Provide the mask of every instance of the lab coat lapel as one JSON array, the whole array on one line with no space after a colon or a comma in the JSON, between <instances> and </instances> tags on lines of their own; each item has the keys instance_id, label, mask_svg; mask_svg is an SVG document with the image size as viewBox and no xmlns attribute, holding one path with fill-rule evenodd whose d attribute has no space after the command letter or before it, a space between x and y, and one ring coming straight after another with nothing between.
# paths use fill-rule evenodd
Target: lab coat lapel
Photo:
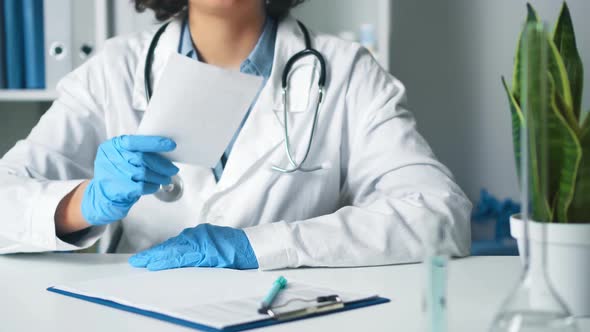
<instances>
[{"instance_id":1,"label":"lab coat lapel","mask_svg":"<svg viewBox=\"0 0 590 332\"><path fill-rule=\"evenodd\" d=\"M251 112L235 143L218 186L218 190L224 190L236 184L239 180L253 169L263 168L268 170L270 177L271 173L271 163L280 161L268 159L272 151L278 148L284 140L284 130L279 115L274 110L278 105L282 105L281 78L285 64L293 55L305 48L304 38L294 18L288 17L279 22L272 71L270 76ZM298 86L291 86L290 89L306 89L305 93L309 92L309 84Z\"/></svg>"},{"instance_id":2,"label":"lab coat lapel","mask_svg":"<svg viewBox=\"0 0 590 332\"><path fill-rule=\"evenodd\" d=\"M171 21L166 30L162 35L154 52L154 59L152 67L152 83L153 91L157 90L158 81L170 55L177 52L182 26L182 19L176 19ZM140 54L140 58L137 66L135 70L132 99L132 105L135 110L141 111L145 111L147 107L147 102L145 94L145 78L144 71L148 49L154 35L159 27L159 25L152 33L148 33L143 43L143 49Z\"/></svg>"}]
</instances>

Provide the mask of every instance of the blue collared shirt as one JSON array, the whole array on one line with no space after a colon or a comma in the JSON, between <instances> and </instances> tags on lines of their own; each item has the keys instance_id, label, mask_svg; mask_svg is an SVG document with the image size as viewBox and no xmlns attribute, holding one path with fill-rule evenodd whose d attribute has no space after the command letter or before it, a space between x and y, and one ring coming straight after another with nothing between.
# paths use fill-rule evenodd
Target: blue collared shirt
<instances>
[{"instance_id":1,"label":"blue collared shirt","mask_svg":"<svg viewBox=\"0 0 590 332\"><path fill-rule=\"evenodd\" d=\"M263 29L262 33L254 48L245 61L240 66L240 72L263 77L263 83L256 97L246 112L241 124L239 128L229 143L220 160L213 170L216 180L219 181L223 172L224 167L236 140L248 117L252 108L271 73L274 54L277 26L276 22L272 17L267 17ZM198 53L194 46L189 27L188 20L185 20L179 41L178 53L185 55L200 62Z\"/></svg>"}]
</instances>

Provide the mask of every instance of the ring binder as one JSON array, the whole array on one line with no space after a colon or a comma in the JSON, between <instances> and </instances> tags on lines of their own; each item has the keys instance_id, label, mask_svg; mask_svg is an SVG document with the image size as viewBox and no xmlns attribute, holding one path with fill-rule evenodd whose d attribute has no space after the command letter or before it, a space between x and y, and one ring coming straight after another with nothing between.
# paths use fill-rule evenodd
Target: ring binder
<instances>
[{"instance_id":1,"label":"ring binder","mask_svg":"<svg viewBox=\"0 0 590 332\"><path fill-rule=\"evenodd\" d=\"M44 0L44 18L45 62L45 72L46 88L50 90L54 90L58 82L62 78L73 69L72 65L71 34L72 29L71 18L72 17L71 4L72 0Z\"/></svg>"},{"instance_id":2,"label":"ring binder","mask_svg":"<svg viewBox=\"0 0 590 332\"><path fill-rule=\"evenodd\" d=\"M57 60L61 60L62 59L66 56L66 50L67 50L64 44L59 42L54 42L49 48L49 55L56 58Z\"/></svg>"},{"instance_id":3,"label":"ring binder","mask_svg":"<svg viewBox=\"0 0 590 332\"><path fill-rule=\"evenodd\" d=\"M74 28L71 35L72 41L72 68L75 69L81 65L94 54L95 46L97 42L96 23L98 19L97 19L95 11L96 7L96 0L74 0L72 3L72 24Z\"/></svg>"}]
</instances>

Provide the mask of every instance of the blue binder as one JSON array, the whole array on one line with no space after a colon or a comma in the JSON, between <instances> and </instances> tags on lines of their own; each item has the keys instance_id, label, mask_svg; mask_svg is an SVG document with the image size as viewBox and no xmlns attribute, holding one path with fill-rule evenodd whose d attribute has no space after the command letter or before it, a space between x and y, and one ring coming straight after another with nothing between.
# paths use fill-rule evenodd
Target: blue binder
<instances>
[{"instance_id":1,"label":"blue binder","mask_svg":"<svg viewBox=\"0 0 590 332\"><path fill-rule=\"evenodd\" d=\"M22 25L22 0L4 0L4 26L6 65L6 87L9 89L21 89L25 87L24 62L24 45Z\"/></svg>"},{"instance_id":2,"label":"blue binder","mask_svg":"<svg viewBox=\"0 0 590 332\"><path fill-rule=\"evenodd\" d=\"M5 24L4 19L4 1L0 0L0 89L6 89L6 69L5 54L6 50L4 37L5 39L4 24Z\"/></svg>"},{"instance_id":3,"label":"blue binder","mask_svg":"<svg viewBox=\"0 0 590 332\"><path fill-rule=\"evenodd\" d=\"M25 71L25 87L28 89L45 89L45 70L44 47L44 35L43 4L43 0L22 0L23 10L23 19L24 49Z\"/></svg>"},{"instance_id":4,"label":"blue binder","mask_svg":"<svg viewBox=\"0 0 590 332\"><path fill-rule=\"evenodd\" d=\"M286 320L276 320L271 318L251 323L231 326L220 330L203 324L174 317L164 314L126 305L111 301L70 292L52 287L46 289L52 292L106 306L116 309L125 311L149 317L201 331L212 332L222 331L227 332L234 332L243 331L265 327L319 316L371 306L390 302L388 298L377 297L359 301L346 303L344 307L336 310L316 313L298 318Z\"/></svg>"}]
</instances>

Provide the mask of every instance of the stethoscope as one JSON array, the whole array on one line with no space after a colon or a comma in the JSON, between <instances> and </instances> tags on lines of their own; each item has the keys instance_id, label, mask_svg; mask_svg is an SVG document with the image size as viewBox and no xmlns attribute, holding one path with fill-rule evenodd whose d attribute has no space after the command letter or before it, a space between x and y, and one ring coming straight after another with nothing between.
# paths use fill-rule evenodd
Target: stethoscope
<instances>
[{"instance_id":1,"label":"stethoscope","mask_svg":"<svg viewBox=\"0 0 590 332\"><path fill-rule=\"evenodd\" d=\"M290 165L287 167L272 166L272 170L287 174L297 172L311 172L318 171L324 167L318 166L310 168L304 168L303 165L306 161L309 155L313 141L314 134L317 126L319 110L323 102L325 81L326 81L326 62L322 54L311 46L311 39L308 30L301 22L297 21L298 25L304 36L305 44L305 48L294 55L288 60L283 70L281 82L283 105L283 116L286 154ZM288 90L289 86L288 82L289 74L292 68L298 61L307 56L311 56L316 58L320 65L320 75L318 81L318 100L315 108L310 135L305 153L301 161L297 162L293 155L289 136L288 123ZM146 99L149 104L152 95L151 72L154 58L155 50L161 36L169 25L168 22L158 29L149 46L144 69ZM184 184L182 180L179 176L173 176L171 185L161 186L159 191L154 195L160 200L166 202L172 202L176 201L182 197L184 189Z\"/></svg>"}]
</instances>

